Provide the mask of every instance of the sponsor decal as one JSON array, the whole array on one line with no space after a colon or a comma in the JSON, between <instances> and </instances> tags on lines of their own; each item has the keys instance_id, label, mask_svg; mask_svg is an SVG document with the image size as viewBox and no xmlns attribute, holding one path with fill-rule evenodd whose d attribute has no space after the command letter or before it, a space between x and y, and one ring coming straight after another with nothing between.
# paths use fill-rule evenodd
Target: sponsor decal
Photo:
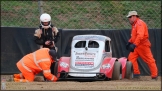
<instances>
[{"instance_id":1,"label":"sponsor decal","mask_svg":"<svg viewBox=\"0 0 162 91\"><path fill-rule=\"evenodd\" d=\"M94 62L75 62L75 66L84 67L93 67L94 66Z\"/></svg>"},{"instance_id":2,"label":"sponsor decal","mask_svg":"<svg viewBox=\"0 0 162 91\"><path fill-rule=\"evenodd\" d=\"M77 56L76 55L76 60L74 61L94 61L94 58L88 58Z\"/></svg>"},{"instance_id":3,"label":"sponsor decal","mask_svg":"<svg viewBox=\"0 0 162 91\"><path fill-rule=\"evenodd\" d=\"M107 69L111 68L111 65L109 63L107 64L102 65L102 69L104 69L109 68Z\"/></svg>"},{"instance_id":4,"label":"sponsor decal","mask_svg":"<svg viewBox=\"0 0 162 91\"><path fill-rule=\"evenodd\" d=\"M82 53L76 52L75 55L79 55L92 56L96 56L96 53L88 53L86 52Z\"/></svg>"},{"instance_id":5,"label":"sponsor decal","mask_svg":"<svg viewBox=\"0 0 162 91\"><path fill-rule=\"evenodd\" d=\"M60 65L61 67L66 68L70 66L65 62L61 62Z\"/></svg>"},{"instance_id":6,"label":"sponsor decal","mask_svg":"<svg viewBox=\"0 0 162 91\"><path fill-rule=\"evenodd\" d=\"M74 57L75 61L94 61L96 58L97 57L97 53L93 52L75 52Z\"/></svg>"}]
</instances>

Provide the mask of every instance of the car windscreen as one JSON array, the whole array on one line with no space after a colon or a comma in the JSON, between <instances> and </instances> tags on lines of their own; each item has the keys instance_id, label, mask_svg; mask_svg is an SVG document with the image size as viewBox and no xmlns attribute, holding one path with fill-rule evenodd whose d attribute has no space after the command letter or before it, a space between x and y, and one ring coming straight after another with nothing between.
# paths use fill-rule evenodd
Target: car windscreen
<instances>
[{"instance_id":1,"label":"car windscreen","mask_svg":"<svg viewBox=\"0 0 162 91\"><path fill-rule=\"evenodd\" d=\"M75 48L85 48L86 44L86 41L79 41L75 44Z\"/></svg>"},{"instance_id":2,"label":"car windscreen","mask_svg":"<svg viewBox=\"0 0 162 91\"><path fill-rule=\"evenodd\" d=\"M88 46L90 48L98 48L99 46L98 42L94 41L89 41Z\"/></svg>"}]
</instances>

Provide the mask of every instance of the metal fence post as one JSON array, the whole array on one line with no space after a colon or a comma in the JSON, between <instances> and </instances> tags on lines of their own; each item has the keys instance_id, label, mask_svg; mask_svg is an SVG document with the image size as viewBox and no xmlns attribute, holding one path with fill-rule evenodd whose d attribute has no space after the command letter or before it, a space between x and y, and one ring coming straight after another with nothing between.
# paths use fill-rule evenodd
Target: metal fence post
<instances>
[{"instance_id":1,"label":"metal fence post","mask_svg":"<svg viewBox=\"0 0 162 91\"><path fill-rule=\"evenodd\" d=\"M39 0L38 2L38 6L40 14L40 16L43 12L43 1Z\"/></svg>"}]
</instances>

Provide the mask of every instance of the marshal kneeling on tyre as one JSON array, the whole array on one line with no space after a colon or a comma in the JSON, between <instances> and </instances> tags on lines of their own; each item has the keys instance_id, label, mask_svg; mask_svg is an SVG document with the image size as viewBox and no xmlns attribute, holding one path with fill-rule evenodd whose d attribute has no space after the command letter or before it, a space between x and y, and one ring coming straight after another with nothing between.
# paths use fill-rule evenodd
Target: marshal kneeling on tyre
<instances>
[{"instance_id":1,"label":"marshal kneeling on tyre","mask_svg":"<svg viewBox=\"0 0 162 91\"><path fill-rule=\"evenodd\" d=\"M133 75L133 70L132 63L125 57L118 58L112 57L111 40L109 37L101 35L97 35L91 34L93 35L88 34L90 35L77 35L73 37L71 47L71 56L69 57L60 57L59 61L56 64L54 70L55 68L55 72L54 72L58 78L58 80L101 80L119 80L124 78L131 79Z\"/></svg>"}]
</instances>

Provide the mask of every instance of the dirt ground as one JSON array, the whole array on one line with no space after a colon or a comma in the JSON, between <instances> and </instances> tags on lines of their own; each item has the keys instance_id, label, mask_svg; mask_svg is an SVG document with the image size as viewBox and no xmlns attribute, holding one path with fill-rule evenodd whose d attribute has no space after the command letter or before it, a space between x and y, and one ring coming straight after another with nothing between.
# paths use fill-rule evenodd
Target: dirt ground
<instances>
[{"instance_id":1,"label":"dirt ground","mask_svg":"<svg viewBox=\"0 0 162 91\"><path fill-rule=\"evenodd\" d=\"M13 82L12 79L13 79L11 75L1 75L1 79L4 78L6 79L6 90L161 90L161 76L159 76L157 81L151 81L151 80L150 76L143 76L139 79L141 80L129 79L131 80L125 79L120 80L102 81L84 82L72 81L67 81L49 82L39 82L43 80L43 77L41 76L36 76L35 81L33 82L24 83L20 82Z\"/></svg>"}]
</instances>

